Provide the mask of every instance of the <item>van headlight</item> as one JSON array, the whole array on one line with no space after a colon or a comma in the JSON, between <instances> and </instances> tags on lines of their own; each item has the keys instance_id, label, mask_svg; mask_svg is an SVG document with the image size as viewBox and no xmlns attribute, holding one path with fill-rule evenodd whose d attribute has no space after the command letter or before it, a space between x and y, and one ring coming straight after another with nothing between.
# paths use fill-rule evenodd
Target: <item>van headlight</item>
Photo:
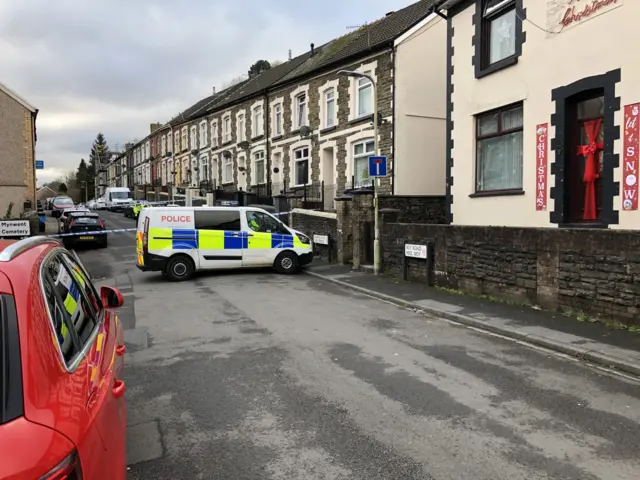
<instances>
[{"instance_id":1,"label":"van headlight","mask_svg":"<svg viewBox=\"0 0 640 480\"><path fill-rule=\"evenodd\" d=\"M308 245L310 244L310 238L302 234L297 234L297 236L301 242L302 243Z\"/></svg>"}]
</instances>

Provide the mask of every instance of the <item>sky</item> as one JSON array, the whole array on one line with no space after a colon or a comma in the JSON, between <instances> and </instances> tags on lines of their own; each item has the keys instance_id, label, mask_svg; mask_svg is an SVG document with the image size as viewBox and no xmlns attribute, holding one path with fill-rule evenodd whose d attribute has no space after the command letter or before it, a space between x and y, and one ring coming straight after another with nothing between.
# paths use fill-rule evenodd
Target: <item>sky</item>
<instances>
[{"instance_id":1,"label":"sky","mask_svg":"<svg viewBox=\"0 0 640 480\"><path fill-rule=\"evenodd\" d=\"M310 42L319 45L350 31L348 27L362 25L411 4L412 0L326 0L320 2L285 0L0 0L0 81L38 108L36 158L45 162L45 169L37 171L38 186L76 169L81 158L88 159L90 148L98 132L102 132L111 148L146 137L151 123L166 121L238 76L246 73L250 65L259 59L286 61L290 48L294 57L309 49Z\"/></svg>"}]
</instances>

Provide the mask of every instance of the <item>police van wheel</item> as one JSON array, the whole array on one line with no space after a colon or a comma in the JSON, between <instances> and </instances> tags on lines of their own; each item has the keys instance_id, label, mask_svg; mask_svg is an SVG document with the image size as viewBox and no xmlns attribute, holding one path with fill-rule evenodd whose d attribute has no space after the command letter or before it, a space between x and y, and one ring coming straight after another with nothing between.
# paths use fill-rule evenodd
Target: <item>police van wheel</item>
<instances>
[{"instance_id":1,"label":"police van wheel","mask_svg":"<svg viewBox=\"0 0 640 480\"><path fill-rule=\"evenodd\" d=\"M188 279L194 274L194 266L192 260L188 257L184 255L177 255L170 259L165 268L165 276L172 281L183 281Z\"/></svg>"},{"instance_id":2,"label":"police van wheel","mask_svg":"<svg viewBox=\"0 0 640 480\"><path fill-rule=\"evenodd\" d=\"M279 254L276 259L274 263L274 267L278 273L283 274L289 274L297 272L299 267L297 255L294 252L286 251Z\"/></svg>"}]
</instances>

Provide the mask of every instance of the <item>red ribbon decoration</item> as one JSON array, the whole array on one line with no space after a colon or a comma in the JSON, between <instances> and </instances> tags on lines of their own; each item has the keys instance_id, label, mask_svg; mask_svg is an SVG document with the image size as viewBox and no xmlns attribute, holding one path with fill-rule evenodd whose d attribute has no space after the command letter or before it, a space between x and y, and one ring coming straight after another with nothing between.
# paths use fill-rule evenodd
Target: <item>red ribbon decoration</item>
<instances>
[{"instance_id":1,"label":"red ribbon decoration","mask_svg":"<svg viewBox=\"0 0 640 480\"><path fill-rule=\"evenodd\" d=\"M604 142L596 142L600 129L602 119L597 119L584 122L585 130L589 143L578 147L578 155L584 156L586 160L583 179L585 185L584 220L596 220L595 181L599 176L596 159L596 153L604 148Z\"/></svg>"}]
</instances>

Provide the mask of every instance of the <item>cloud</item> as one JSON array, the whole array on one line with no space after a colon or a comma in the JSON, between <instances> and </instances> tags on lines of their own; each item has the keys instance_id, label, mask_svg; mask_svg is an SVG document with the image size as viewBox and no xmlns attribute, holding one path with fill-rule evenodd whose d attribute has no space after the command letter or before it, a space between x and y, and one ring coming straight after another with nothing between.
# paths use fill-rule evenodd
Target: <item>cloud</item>
<instances>
[{"instance_id":1,"label":"cloud","mask_svg":"<svg viewBox=\"0 0 640 480\"><path fill-rule=\"evenodd\" d=\"M346 27L374 20L388 11L406 6L411 0L326 0L321 4L296 0L184 0L180 2L173 0L3 0L0 5L0 70L3 82L39 109L37 158L45 160L46 171L38 171L39 184L76 167L81 157L88 157L90 146L98 132L103 132L111 145L123 143L146 136L150 123L164 122L211 92L214 85L219 89L228 80L246 72L257 59L286 60L289 48L296 55L308 50L310 42L319 45L348 31Z\"/></svg>"}]
</instances>

